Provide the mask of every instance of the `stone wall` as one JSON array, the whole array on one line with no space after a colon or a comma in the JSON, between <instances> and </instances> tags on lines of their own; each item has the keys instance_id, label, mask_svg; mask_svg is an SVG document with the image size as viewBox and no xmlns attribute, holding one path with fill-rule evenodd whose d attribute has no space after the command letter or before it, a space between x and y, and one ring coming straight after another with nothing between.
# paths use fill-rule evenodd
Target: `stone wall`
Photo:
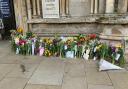
<instances>
[{"instance_id":1,"label":"stone wall","mask_svg":"<svg viewBox=\"0 0 128 89\"><path fill-rule=\"evenodd\" d=\"M28 28L27 30L27 19L28 21L27 14L25 6L26 7L25 1L24 3L24 0L13 0L15 13L16 26L19 27L20 27L24 29L24 32L27 32Z\"/></svg>"},{"instance_id":2,"label":"stone wall","mask_svg":"<svg viewBox=\"0 0 128 89\"><path fill-rule=\"evenodd\" d=\"M126 13L125 14L127 7L127 0L119 0L119 4L117 10L118 8L118 13L114 14L116 13L114 12L110 17L108 13L109 12L113 12L114 8L114 0L108 0L105 2L106 0L95 0L95 2L94 4L94 0L67 0L66 1L69 1L68 3L68 7L66 9L68 13L66 16L62 16L62 12L63 14L65 11L64 9L65 5L60 6L60 10L64 10L62 11L60 11L60 18L54 19L44 19L42 15L42 8L41 3L39 4L42 0L14 0L15 12L17 25L18 25L24 28L25 32L29 30L30 30L36 33L94 33L99 33L103 31L103 32L105 31L109 33L109 27L111 30L113 26L117 25L121 26L119 25L123 24L122 27L125 28L122 31L127 33L127 30L124 30L128 28L128 17ZM33 11L37 9L35 3L31 4L31 1L35 1L34 2L38 1L38 9L39 7L41 8L36 11L37 12L33 17ZM109 3L106 6L105 8L105 3ZM33 10L31 9L35 7L36 9ZM123 13L123 15L119 16L121 15L119 13ZM62 0L60 1L65 2L65 1L65 0ZM91 5L93 4L94 6L92 7ZM34 7L31 6L34 4ZM40 11L40 15L38 14ZM93 3L90 2L93 1ZM36 16L37 13L38 16ZM94 9L97 8L99 9ZM90 12L93 11L95 12ZM107 14L104 13L106 13L107 11ZM62 4L64 3L60 3ZM111 5L111 9L110 7ZM98 3L100 4L97 4ZM99 15L100 14L102 15Z\"/></svg>"},{"instance_id":3,"label":"stone wall","mask_svg":"<svg viewBox=\"0 0 128 89\"><path fill-rule=\"evenodd\" d=\"M70 35L70 36L75 34L82 33L86 33L84 34L89 33L101 33L102 31L102 29L97 29L97 26L99 26L95 24L91 24L79 23L73 23L75 24L69 23L71 24L33 24L32 31L35 33L39 34L43 33L42 35L43 37L44 32L46 34L52 33L51 34L55 33L63 35Z\"/></svg>"},{"instance_id":4,"label":"stone wall","mask_svg":"<svg viewBox=\"0 0 128 89\"><path fill-rule=\"evenodd\" d=\"M90 0L70 0L69 5L69 12L70 16L74 17L75 16L85 16L90 14Z\"/></svg>"},{"instance_id":5,"label":"stone wall","mask_svg":"<svg viewBox=\"0 0 128 89\"><path fill-rule=\"evenodd\" d=\"M67 17L63 17L59 16L61 17L57 19L43 19L43 17L41 21L41 18L39 22L39 20L37 21L38 20L31 21L30 19L29 24L32 27L29 29L36 33L87 33L98 32L96 31L101 32L96 29L97 27L97 25L95 24L87 24L85 23L85 19L84 17L88 16L90 13L90 0L69 0L68 12L68 16ZM61 11L61 6L60 9ZM65 0L61 0L63 1Z\"/></svg>"}]
</instances>

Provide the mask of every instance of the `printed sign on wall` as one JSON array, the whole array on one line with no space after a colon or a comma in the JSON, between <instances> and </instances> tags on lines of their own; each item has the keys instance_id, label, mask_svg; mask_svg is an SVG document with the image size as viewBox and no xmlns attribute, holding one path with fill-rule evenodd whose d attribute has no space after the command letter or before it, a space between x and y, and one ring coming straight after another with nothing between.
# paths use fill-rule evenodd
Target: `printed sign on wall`
<instances>
[{"instance_id":1,"label":"printed sign on wall","mask_svg":"<svg viewBox=\"0 0 128 89\"><path fill-rule=\"evenodd\" d=\"M1 15L0 16L3 18L7 18L11 16L10 8L10 4L9 0L0 0L0 11Z\"/></svg>"},{"instance_id":2,"label":"printed sign on wall","mask_svg":"<svg viewBox=\"0 0 128 89\"><path fill-rule=\"evenodd\" d=\"M42 4L43 8L42 6L43 10L42 8L43 12L43 18L59 18L59 0L42 0Z\"/></svg>"}]
</instances>

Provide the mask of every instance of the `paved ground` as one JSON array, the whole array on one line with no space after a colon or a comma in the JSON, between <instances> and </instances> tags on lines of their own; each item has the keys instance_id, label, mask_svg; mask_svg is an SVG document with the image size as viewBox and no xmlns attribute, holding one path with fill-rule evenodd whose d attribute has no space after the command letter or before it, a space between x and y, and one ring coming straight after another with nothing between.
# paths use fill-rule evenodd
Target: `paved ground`
<instances>
[{"instance_id":1,"label":"paved ground","mask_svg":"<svg viewBox=\"0 0 128 89\"><path fill-rule=\"evenodd\" d=\"M49 58L36 56L27 56L15 55L10 49L9 42L7 41L3 41L5 42L0 41L0 89L128 89L128 72L124 70L122 71L110 71L98 72L97 62L95 61L86 61L79 59L70 59L52 58L54 57ZM22 72L24 68L22 65L26 66L25 67L25 71L24 73Z\"/></svg>"}]
</instances>

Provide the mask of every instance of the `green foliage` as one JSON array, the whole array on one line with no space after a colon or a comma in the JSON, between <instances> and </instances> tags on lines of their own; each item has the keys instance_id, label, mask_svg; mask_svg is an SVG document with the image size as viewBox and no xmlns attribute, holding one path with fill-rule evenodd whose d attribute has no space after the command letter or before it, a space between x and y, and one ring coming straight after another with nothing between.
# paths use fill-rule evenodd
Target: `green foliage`
<instances>
[{"instance_id":1,"label":"green foliage","mask_svg":"<svg viewBox=\"0 0 128 89\"><path fill-rule=\"evenodd\" d=\"M118 53L121 55L119 59L119 66L124 66L126 62L124 55L124 50L121 48L120 47Z\"/></svg>"},{"instance_id":2,"label":"green foliage","mask_svg":"<svg viewBox=\"0 0 128 89\"><path fill-rule=\"evenodd\" d=\"M108 46L106 44L102 44L102 45L99 52L100 52L100 57L104 59L107 57L108 53Z\"/></svg>"}]
</instances>

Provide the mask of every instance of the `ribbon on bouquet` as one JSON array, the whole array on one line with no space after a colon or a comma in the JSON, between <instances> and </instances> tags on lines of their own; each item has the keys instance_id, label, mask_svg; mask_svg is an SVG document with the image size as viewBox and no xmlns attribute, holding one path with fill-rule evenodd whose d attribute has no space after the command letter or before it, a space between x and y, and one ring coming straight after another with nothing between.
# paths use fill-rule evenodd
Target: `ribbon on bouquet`
<instances>
[{"instance_id":1,"label":"ribbon on bouquet","mask_svg":"<svg viewBox=\"0 0 128 89\"><path fill-rule=\"evenodd\" d=\"M19 54L19 48L17 46L16 50L16 54Z\"/></svg>"},{"instance_id":2,"label":"ribbon on bouquet","mask_svg":"<svg viewBox=\"0 0 128 89\"><path fill-rule=\"evenodd\" d=\"M90 59L89 58L90 49L87 49L85 54L84 52L83 58L86 60Z\"/></svg>"},{"instance_id":3,"label":"ribbon on bouquet","mask_svg":"<svg viewBox=\"0 0 128 89\"><path fill-rule=\"evenodd\" d=\"M37 40L35 39L33 39L32 42L32 55L35 55L35 44Z\"/></svg>"},{"instance_id":4,"label":"ribbon on bouquet","mask_svg":"<svg viewBox=\"0 0 128 89\"><path fill-rule=\"evenodd\" d=\"M75 58L77 54L77 45L74 46L75 54Z\"/></svg>"},{"instance_id":5,"label":"ribbon on bouquet","mask_svg":"<svg viewBox=\"0 0 128 89\"><path fill-rule=\"evenodd\" d=\"M32 46L32 55L36 54L35 53L35 43L33 41Z\"/></svg>"},{"instance_id":6,"label":"ribbon on bouquet","mask_svg":"<svg viewBox=\"0 0 128 89\"><path fill-rule=\"evenodd\" d=\"M40 47L39 52L39 56L42 56L44 52L44 47Z\"/></svg>"}]
</instances>

